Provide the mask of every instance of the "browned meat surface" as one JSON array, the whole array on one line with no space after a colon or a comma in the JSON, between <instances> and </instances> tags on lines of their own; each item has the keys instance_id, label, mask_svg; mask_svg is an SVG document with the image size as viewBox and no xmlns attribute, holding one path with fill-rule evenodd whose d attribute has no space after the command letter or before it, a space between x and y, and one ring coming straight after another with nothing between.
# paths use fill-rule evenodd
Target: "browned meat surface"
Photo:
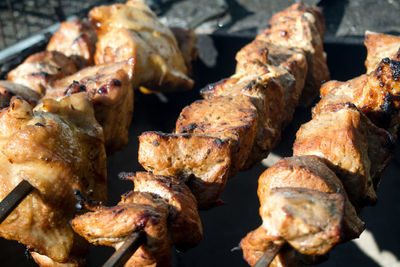
<instances>
[{"instance_id":1,"label":"browned meat surface","mask_svg":"<svg viewBox=\"0 0 400 267\"><path fill-rule=\"evenodd\" d=\"M199 208L209 208L222 203L219 199L221 193L226 183L231 165L231 147L229 143L215 137L193 134L166 134L158 132L143 132L139 138L139 144L138 161L145 169L159 175L165 175L178 177L187 183L197 200Z\"/></svg>"},{"instance_id":2,"label":"browned meat surface","mask_svg":"<svg viewBox=\"0 0 400 267\"><path fill-rule=\"evenodd\" d=\"M176 122L176 133L191 133L216 137L222 140L230 143L232 153L231 160L231 164L230 177L242 168L248 157L254 142L256 134L257 120L257 110L248 96L228 96L226 97L217 97L209 99L196 101L184 108Z\"/></svg>"},{"instance_id":3,"label":"browned meat surface","mask_svg":"<svg viewBox=\"0 0 400 267\"><path fill-rule=\"evenodd\" d=\"M264 223L256 230L248 234L241 243L245 258L251 265L255 264L267 246L278 243L282 240L289 242L292 247L304 254L320 255L325 253L340 241L348 240L357 237L364 230L364 224L357 216L354 208L348 199L342 184L333 171L328 168L322 159L314 156L296 156L283 159L272 167L266 170L260 177L259 181L258 194L260 201L260 214ZM274 260L275 264L283 259L288 258L284 254Z\"/></svg>"},{"instance_id":4,"label":"browned meat surface","mask_svg":"<svg viewBox=\"0 0 400 267\"><path fill-rule=\"evenodd\" d=\"M106 148L108 155L120 149L128 143L128 129L132 119L134 95L132 85L133 74L135 67L134 59L129 60L116 63L107 63L88 67L72 75L51 83L44 98L55 98L80 92L85 91L92 101L94 105L96 119L97 119L103 128Z\"/></svg>"},{"instance_id":5,"label":"browned meat surface","mask_svg":"<svg viewBox=\"0 0 400 267\"><path fill-rule=\"evenodd\" d=\"M26 86L44 96L46 87L50 82L72 74L77 71L74 61L57 51L43 51L29 56L24 62L14 69L9 72L6 80Z\"/></svg>"},{"instance_id":6,"label":"browned meat surface","mask_svg":"<svg viewBox=\"0 0 400 267\"><path fill-rule=\"evenodd\" d=\"M107 196L106 185L106 168L105 153L102 129L95 119L92 105L84 94L76 94L57 101L50 99L45 100L33 110L25 100L13 99L9 107L0 111L0 180L2 187L0 194L1 200L24 178L36 188L0 225L0 236L7 239L12 239L26 245L28 249L36 254L35 259L54 263L68 263L73 264L82 261L87 245L82 239L75 235L68 222L76 215L74 190L79 190L86 196L99 201L105 201Z\"/></svg>"},{"instance_id":7,"label":"browned meat surface","mask_svg":"<svg viewBox=\"0 0 400 267\"><path fill-rule=\"evenodd\" d=\"M369 121L354 105L348 104L329 104L322 107L318 106L314 109L313 118L311 121L302 125L296 135L296 139L293 149L293 155L315 155L326 159L334 170L343 183L352 203L358 208L375 203L377 199L375 193L374 184L377 185L379 181L383 170L390 158L391 149L393 145L391 137L385 130L378 128ZM371 149L368 144L375 144ZM371 164L375 159L374 166Z\"/></svg>"},{"instance_id":8,"label":"browned meat surface","mask_svg":"<svg viewBox=\"0 0 400 267\"><path fill-rule=\"evenodd\" d=\"M374 71L383 58L387 58L386 57L397 60L400 60L400 56L399 52L400 46L400 37L386 34L378 33L367 31L365 35L364 43L368 51L366 60L365 65L367 69L366 73L370 73L370 72Z\"/></svg>"},{"instance_id":9,"label":"browned meat surface","mask_svg":"<svg viewBox=\"0 0 400 267\"><path fill-rule=\"evenodd\" d=\"M400 61L392 60L385 58L379 64L375 71L368 74L353 79L346 82L331 81L324 84L321 89L321 96L324 97L330 95L346 96L349 99L346 101L353 103L377 125L388 130L394 135L396 135L400 118L399 110L400 104L400 85L399 81L400 75Z\"/></svg>"},{"instance_id":10,"label":"browned meat surface","mask_svg":"<svg viewBox=\"0 0 400 267\"><path fill-rule=\"evenodd\" d=\"M47 51L57 51L71 58L75 63L78 69L81 69L87 66L93 65L93 60L97 38L94 28L87 19L80 20L78 18L72 21L61 23L59 28L56 33L52 36L46 48Z\"/></svg>"},{"instance_id":11,"label":"browned meat surface","mask_svg":"<svg viewBox=\"0 0 400 267\"><path fill-rule=\"evenodd\" d=\"M134 87L143 86L151 90L160 91L166 91L190 89L193 85L193 81L187 76L188 72L185 62L174 36L170 29L161 23L147 5L141 0L132 0L124 4L116 4L108 6L99 6L92 9L89 14L92 23L98 35L98 41L96 46L95 61L96 64L126 60L132 57L136 58L137 66L135 72Z\"/></svg>"},{"instance_id":12,"label":"browned meat surface","mask_svg":"<svg viewBox=\"0 0 400 267\"><path fill-rule=\"evenodd\" d=\"M23 85L7 81L0 81L0 109L8 107L11 100L14 96L21 98L29 103L32 107L36 105L40 99L41 97L38 93Z\"/></svg>"},{"instance_id":13,"label":"browned meat surface","mask_svg":"<svg viewBox=\"0 0 400 267\"><path fill-rule=\"evenodd\" d=\"M188 188L183 182L171 177L154 175L150 173L140 172L130 177L126 177L134 182L134 190L123 196L119 204L113 207L94 206L85 205L93 211L79 216L72 220L72 228L93 244L113 246L117 249L132 232L144 231L146 235L146 242L134 253L125 266L170 266L170 245L175 245L179 248L185 248L196 245L202 239L202 230L195 199Z\"/></svg>"},{"instance_id":14,"label":"browned meat surface","mask_svg":"<svg viewBox=\"0 0 400 267\"><path fill-rule=\"evenodd\" d=\"M325 33L325 25L322 13L316 6L308 6L302 3L298 3L291 6L285 10L274 15L269 22L270 27L266 28L264 32L256 37L257 39L281 45L286 47L302 49L306 55L308 68L306 83L300 99L300 104L305 106L310 104L314 98L318 95L318 91L322 82L329 79L329 71L326 62L326 57L323 50L323 37Z\"/></svg>"}]
</instances>

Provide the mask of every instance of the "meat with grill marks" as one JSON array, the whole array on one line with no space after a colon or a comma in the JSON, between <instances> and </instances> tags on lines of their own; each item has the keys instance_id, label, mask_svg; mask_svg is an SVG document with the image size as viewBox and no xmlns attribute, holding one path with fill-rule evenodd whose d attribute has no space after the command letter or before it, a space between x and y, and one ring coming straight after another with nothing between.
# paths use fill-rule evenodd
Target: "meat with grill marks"
<instances>
[{"instance_id":1,"label":"meat with grill marks","mask_svg":"<svg viewBox=\"0 0 400 267\"><path fill-rule=\"evenodd\" d=\"M143 172L139 172L124 178L134 181L134 190L123 196L120 202L115 207L92 206L86 202L86 207L92 211L74 218L71 223L75 231L94 244L112 246L118 249L132 232L144 231L146 235L146 242L134 253L125 266L170 266L170 246L175 245L181 250L198 244L202 237L202 228L198 213L196 200L184 183L172 177L162 176Z\"/></svg>"},{"instance_id":2,"label":"meat with grill marks","mask_svg":"<svg viewBox=\"0 0 400 267\"><path fill-rule=\"evenodd\" d=\"M129 60L116 63L109 63L97 65L85 68L70 76L54 81L48 86L46 94L43 98L55 98L82 92L86 92L94 105L96 119L97 119L103 128L106 148L108 155L120 149L128 143L128 129L132 119L134 95L132 84L135 62L133 58Z\"/></svg>"},{"instance_id":3,"label":"meat with grill marks","mask_svg":"<svg viewBox=\"0 0 400 267\"><path fill-rule=\"evenodd\" d=\"M97 37L93 27L87 19L80 19L76 18L75 20L71 21L62 22L58 30L54 33L49 42L46 48L47 51L57 51L72 59L79 70L88 66L93 65L94 61L95 45L96 45Z\"/></svg>"},{"instance_id":4,"label":"meat with grill marks","mask_svg":"<svg viewBox=\"0 0 400 267\"><path fill-rule=\"evenodd\" d=\"M21 64L7 74L7 80L19 84L23 85L35 91L41 95L44 95L46 91L46 87L53 81L75 73L77 70L76 66L73 60L61 53L56 51L42 51L34 54L30 56Z\"/></svg>"},{"instance_id":5,"label":"meat with grill marks","mask_svg":"<svg viewBox=\"0 0 400 267\"><path fill-rule=\"evenodd\" d=\"M2 167L0 171L0 180L2 187L0 198L3 199L24 178L35 188L0 225L0 237L15 240L27 246L36 262L41 265L79 266L83 263L87 244L84 240L74 233L69 223L76 213L74 190L79 190L84 195L98 201L105 201L107 196L106 175L106 159L102 129L95 118L92 105L85 94L77 94L57 100L47 99L33 110L29 103L21 99L13 98L8 108L2 109L0 113L0 163Z\"/></svg>"},{"instance_id":6,"label":"meat with grill marks","mask_svg":"<svg viewBox=\"0 0 400 267\"><path fill-rule=\"evenodd\" d=\"M171 30L160 22L143 0L131 0L124 4L116 4L108 6L99 6L94 8L89 12L89 16L98 36L98 41L96 45L96 51L94 60L96 64L126 60L132 57L136 58L137 66L135 70L134 87L143 86L154 91L166 91L190 89L193 85L193 81L187 76L188 72L184 59L179 49L178 44Z\"/></svg>"}]
</instances>

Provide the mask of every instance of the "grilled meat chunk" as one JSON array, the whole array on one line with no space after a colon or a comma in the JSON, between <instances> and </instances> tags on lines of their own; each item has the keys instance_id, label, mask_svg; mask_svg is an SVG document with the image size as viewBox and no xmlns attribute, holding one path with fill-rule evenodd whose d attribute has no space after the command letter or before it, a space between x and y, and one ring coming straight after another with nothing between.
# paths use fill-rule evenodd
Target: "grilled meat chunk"
<instances>
[{"instance_id":1,"label":"grilled meat chunk","mask_svg":"<svg viewBox=\"0 0 400 267\"><path fill-rule=\"evenodd\" d=\"M134 87L143 86L155 91L165 91L189 89L193 86L193 81L187 76L188 71L176 40L172 32L158 20L156 16L142 0L132 0L124 4L116 4L108 6L100 6L94 8L88 13L98 35L98 41L96 46L95 61L96 64L111 62L117 62L135 57L137 62L137 66L135 72Z\"/></svg>"},{"instance_id":2,"label":"grilled meat chunk","mask_svg":"<svg viewBox=\"0 0 400 267\"><path fill-rule=\"evenodd\" d=\"M216 137L222 140L230 143L232 153L231 160L231 164L230 177L242 168L248 157L255 139L257 123L257 110L248 96L227 96L225 97L217 97L209 99L195 101L190 105L183 109L176 123L176 128L175 133L191 133Z\"/></svg>"},{"instance_id":3,"label":"grilled meat chunk","mask_svg":"<svg viewBox=\"0 0 400 267\"><path fill-rule=\"evenodd\" d=\"M124 195L116 207L91 206L87 202L86 207L93 211L74 218L71 223L73 228L90 242L99 245L106 245L118 248L132 232L142 231L146 232L146 243L140 247L128 261L126 266L170 266L170 245L175 245L181 250L198 244L202 237L202 231L200 219L197 210L197 204L195 198L184 183L172 177L162 176L144 172L137 173L123 178L134 181L134 190Z\"/></svg>"},{"instance_id":4,"label":"grilled meat chunk","mask_svg":"<svg viewBox=\"0 0 400 267\"><path fill-rule=\"evenodd\" d=\"M0 198L4 198L22 179L26 179L35 189L0 225L0 236L7 239L12 239L24 244L39 258L55 264L62 263L73 263L81 262L87 245L73 231L69 224L69 220L73 218L76 212L74 190L79 190L86 196L99 201L105 201L107 196L106 183L106 167L104 143L102 129L94 117L93 107L85 95L78 94L58 100L47 99L33 110L28 103L20 99L13 99L9 107L0 111L0 163L2 167L0 171L0 180L2 187Z\"/></svg>"},{"instance_id":5,"label":"grilled meat chunk","mask_svg":"<svg viewBox=\"0 0 400 267\"><path fill-rule=\"evenodd\" d=\"M16 83L24 85L42 95L44 95L47 86L50 82L72 74L77 71L74 61L61 53L56 51L43 51L30 56L21 64L7 74L7 80Z\"/></svg>"},{"instance_id":6,"label":"grilled meat chunk","mask_svg":"<svg viewBox=\"0 0 400 267\"><path fill-rule=\"evenodd\" d=\"M347 96L347 101L354 104L378 126L387 129L391 134L396 135L400 119L400 85L399 81L400 73L400 61L392 60L385 58L379 64L375 71L370 73L345 82L331 81L324 84L321 89L321 98L330 95Z\"/></svg>"},{"instance_id":7,"label":"grilled meat chunk","mask_svg":"<svg viewBox=\"0 0 400 267\"><path fill-rule=\"evenodd\" d=\"M367 57L365 63L367 69L366 73L369 73L375 70L383 58L388 58L396 60L400 60L400 56L399 52L400 46L400 37L386 34L372 32L367 30L365 34L364 44L367 49Z\"/></svg>"},{"instance_id":8,"label":"grilled meat chunk","mask_svg":"<svg viewBox=\"0 0 400 267\"><path fill-rule=\"evenodd\" d=\"M8 107L11 100L13 96L21 98L29 103L32 107L36 105L40 99L41 96L38 93L23 85L7 81L0 81L0 109Z\"/></svg>"},{"instance_id":9,"label":"grilled meat chunk","mask_svg":"<svg viewBox=\"0 0 400 267\"><path fill-rule=\"evenodd\" d=\"M326 57L323 50L323 37L325 33L325 25L323 16L320 10L316 7L312 6L308 6L302 3L297 3L282 11L273 15L269 22L269 27L266 28L263 33L257 36L257 39L276 44L281 46L298 48L303 50L307 59L308 69L306 83L300 99L300 104L305 106L310 104L317 95L322 81L329 79L329 71L326 62Z\"/></svg>"},{"instance_id":10,"label":"grilled meat chunk","mask_svg":"<svg viewBox=\"0 0 400 267\"><path fill-rule=\"evenodd\" d=\"M293 149L293 155L315 155L326 159L343 183L352 203L359 209L367 205L374 204L377 200L375 192L375 188L379 183L382 173L390 158L390 154L393 144L392 138L388 132L375 126L354 105L348 104L328 104L323 106L318 105L314 110L312 120L302 125L296 135L296 139Z\"/></svg>"},{"instance_id":11,"label":"grilled meat chunk","mask_svg":"<svg viewBox=\"0 0 400 267\"><path fill-rule=\"evenodd\" d=\"M159 175L173 176L178 177L187 183L197 200L199 208L210 208L221 203L219 198L229 176L229 172L231 165L231 147L228 142L215 137L193 134L166 134L158 132L143 132L139 138L139 142L138 161L145 169Z\"/></svg>"},{"instance_id":12,"label":"grilled meat chunk","mask_svg":"<svg viewBox=\"0 0 400 267\"><path fill-rule=\"evenodd\" d=\"M134 58L129 60L116 63L107 63L85 68L75 74L53 82L50 85L44 98L55 98L80 92L86 92L94 104L95 114L96 118L103 128L107 153L110 154L120 149L128 143L128 129L132 119L134 95L132 85L133 74L135 66Z\"/></svg>"},{"instance_id":13,"label":"grilled meat chunk","mask_svg":"<svg viewBox=\"0 0 400 267\"><path fill-rule=\"evenodd\" d=\"M46 48L47 51L57 51L72 59L75 63L78 69L81 69L87 66L93 65L93 60L97 38L96 34L93 27L88 20L84 19L82 20L78 18L74 20L61 23L59 28L56 33L54 33L49 42Z\"/></svg>"}]
</instances>

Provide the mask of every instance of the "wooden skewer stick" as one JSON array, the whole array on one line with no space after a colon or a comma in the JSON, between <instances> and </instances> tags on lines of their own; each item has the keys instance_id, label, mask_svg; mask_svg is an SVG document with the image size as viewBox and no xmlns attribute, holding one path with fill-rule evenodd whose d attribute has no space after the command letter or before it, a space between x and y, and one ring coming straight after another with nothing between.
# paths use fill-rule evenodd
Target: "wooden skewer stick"
<instances>
[{"instance_id":1,"label":"wooden skewer stick","mask_svg":"<svg viewBox=\"0 0 400 267\"><path fill-rule=\"evenodd\" d=\"M138 232L136 232L132 234L131 235L123 244L118 250L113 253L113 254L107 261L103 266L104 267L120 267L124 266L124 265L134 253L145 241L145 233L142 231Z\"/></svg>"},{"instance_id":2,"label":"wooden skewer stick","mask_svg":"<svg viewBox=\"0 0 400 267\"><path fill-rule=\"evenodd\" d=\"M270 265L270 264L283 246L284 244L283 242L282 244L276 245L275 244L268 247L262 256L257 262L254 267L266 267Z\"/></svg>"},{"instance_id":3,"label":"wooden skewer stick","mask_svg":"<svg viewBox=\"0 0 400 267\"><path fill-rule=\"evenodd\" d=\"M0 223L2 223L7 217L19 204L34 188L28 181L24 180L23 180L0 202Z\"/></svg>"}]
</instances>

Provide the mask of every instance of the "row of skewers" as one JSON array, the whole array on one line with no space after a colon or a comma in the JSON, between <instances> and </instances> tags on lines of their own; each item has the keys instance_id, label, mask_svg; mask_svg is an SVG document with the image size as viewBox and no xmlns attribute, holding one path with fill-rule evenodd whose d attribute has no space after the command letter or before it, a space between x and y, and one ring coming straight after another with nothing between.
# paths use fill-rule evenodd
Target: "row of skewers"
<instances>
[{"instance_id":1,"label":"row of skewers","mask_svg":"<svg viewBox=\"0 0 400 267\"><path fill-rule=\"evenodd\" d=\"M127 141L127 134L133 107L133 88L142 86L155 90L192 87L193 83L188 77L185 62L190 62L192 48L187 50L188 60L179 56L177 43L169 30L156 21L155 15L141 1L129 1L125 4L94 8L89 14L95 26L96 35L79 33L74 39L67 26L62 26L48 46L48 52L31 57L9 75L10 81L28 86L35 91L20 89L25 100L13 98L8 109L3 109L4 123L9 141L5 138L5 164L4 172L15 179L2 194L6 195L22 179L26 179L36 188L0 226L1 236L26 244L39 265L82 265L86 242L71 229L92 243L113 246L118 249L131 240L134 233L145 232L143 243L126 264L136 266L169 265L171 244L182 250L196 245L201 240L202 230L197 208L212 208L221 203L219 197L228 179L240 170L248 168L265 157L278 143L282 129L288 124L298 103L309 104L318 93L319 85L330 77L322 47L324 30L322 13L315 8L298 3L272 17L267 29L237 54L238 64L234 75L203 90L204 100L197 101L184 109L178 119L174 133L145 132L140 136L139 161L148 172L140 172L124 177L134 182L134 190L123 197L116 207L107 207L89 200L105 202L105 143L108 154L121 148ZM363 224L356 219L350 202L336 195L328 200L338 207L345 202L346 214L351 214L354 232L350 239L358 235ZM74 64L80 68L94 61L97 65L85 68L74 74L66 71L65 58L72 60L79 58ZM76 214L74 192L80 196L82 206L90 212L78 216L68 223ZM278 208L286 203L285 193L275 188L273 202ZM74 21L70 27L78 26L79 30L92 28L91 24ZM72 49L80 52L64 52L64 59L51 49ZM371 130L379 133L383 143L391 140L384 130ZM267 248L263 246L249 263L253 264ZM274 244L289 242L290 238L278 236ZM374 201L373 195L369 196L360 206ZM336 244L338 239L327 239L330 247ZM43 97L42 103L32 110L31 106ZM334 188L344 191L339 182L334 181ZM257 238L271 243L264 233ZM299 194L298 189L287 189L290 194ZM90 42L97 37L96 49ZM363 116L363 123L374 129ZM391 73L389 69L382 66L384 73ZM32 214L38 208L43 212ZM20 142L13 142L20 135ZM90 51L82 56L81 51ZM390 153L384 150L383 157ZM52 99L63 96L59 101ZM48 64L42 64L43 57ZM94 113L90 103L94 103ZM337 225L343 224L339 218Z\"/></svg>"}]
</instances>

